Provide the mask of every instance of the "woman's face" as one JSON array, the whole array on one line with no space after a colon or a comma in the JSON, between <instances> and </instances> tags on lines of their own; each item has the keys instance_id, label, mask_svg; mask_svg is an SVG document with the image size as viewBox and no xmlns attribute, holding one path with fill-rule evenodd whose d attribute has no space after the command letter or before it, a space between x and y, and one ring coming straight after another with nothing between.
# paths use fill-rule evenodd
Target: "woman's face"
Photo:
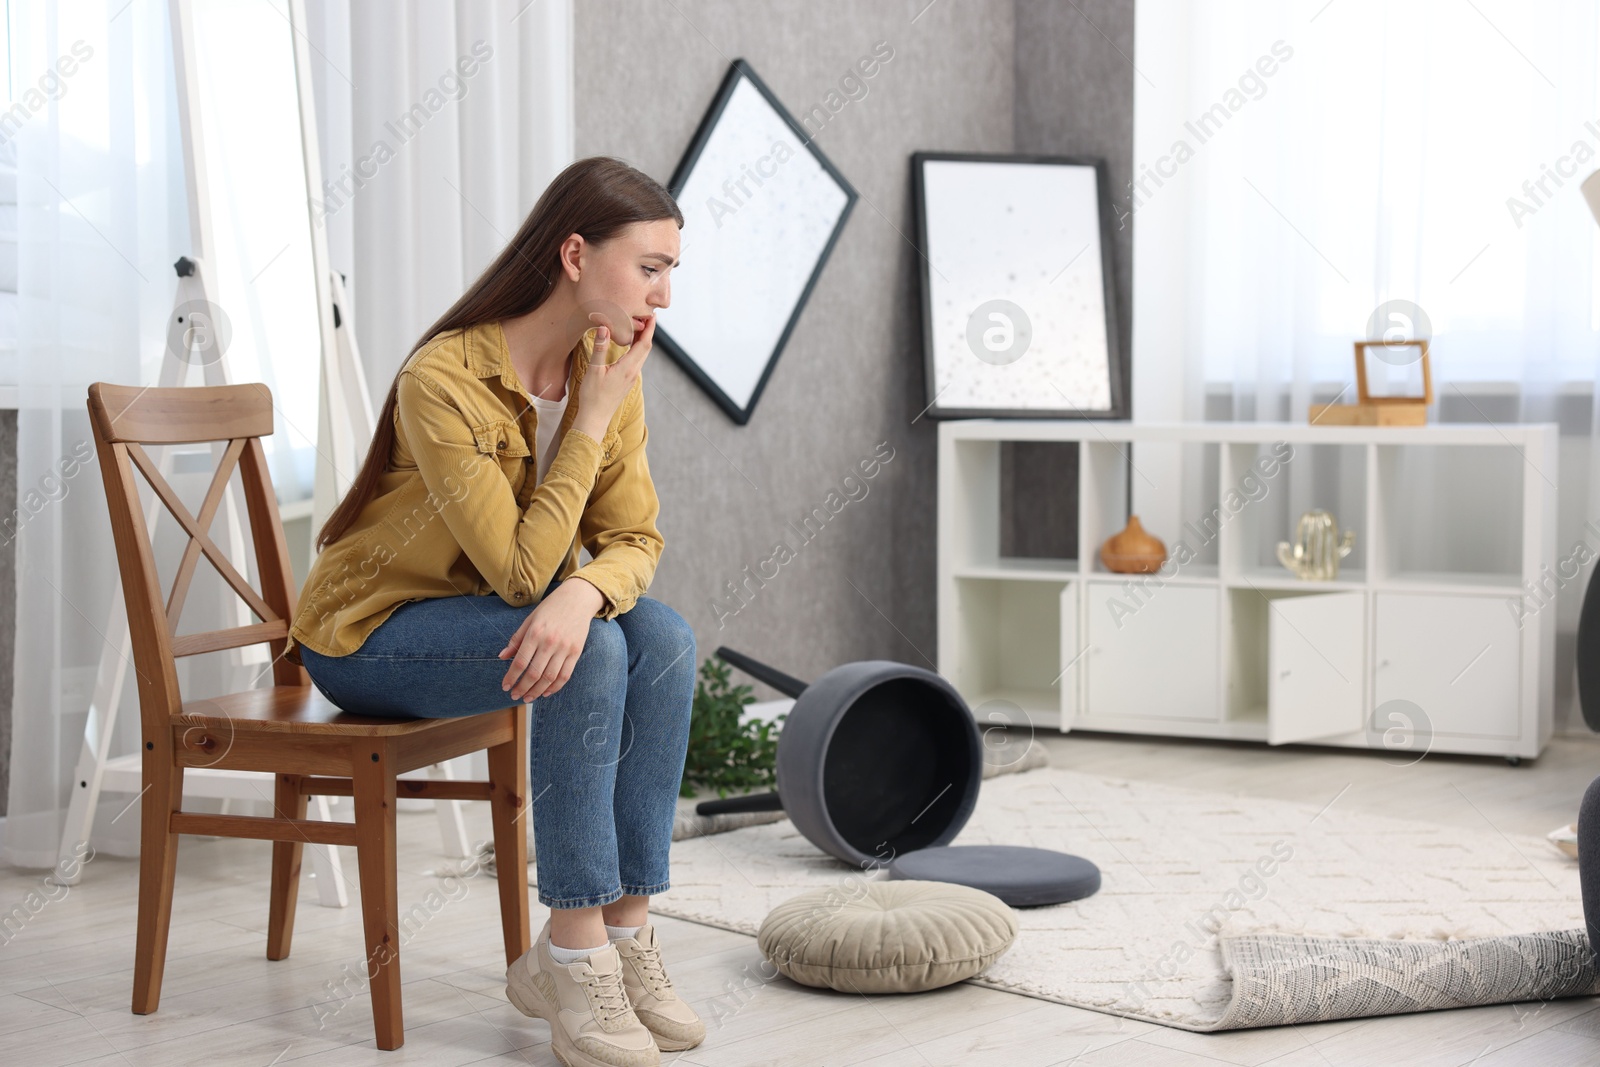
<instances>
[{"instance_id":1,"label":"woman's face","mask_svg":"<svg viewBox=\"0 0 1600 1067\"><path fill-rule=\"evenodd\" d=\"M575 271L570 257L567 261L568 275L575 274L576 301L591 325L606 324L615 343L629 346L648 318L670 304L670 272L678 263L680 235L676 222L669 218L631 224L612 239L601 242L581 242Z\"/></svg>"}]
</instances>

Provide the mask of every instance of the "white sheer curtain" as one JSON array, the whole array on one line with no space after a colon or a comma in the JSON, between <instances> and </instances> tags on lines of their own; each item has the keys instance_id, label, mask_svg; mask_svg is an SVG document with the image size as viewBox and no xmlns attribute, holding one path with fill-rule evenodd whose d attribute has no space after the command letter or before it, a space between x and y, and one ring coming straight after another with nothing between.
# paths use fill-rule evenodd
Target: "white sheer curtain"
<instances>
[{"instance_id":1,"label":"white sheer curtain","mask_svg":"<svg viewBox=\"0 0 1600 1067\"><path fill-rule=\"evenodd\" d=\"M1592 380L1595 360L1595 252L1598 236L1576 184L1600 163L1600 31L1591 1L1538 4L1444 0L1260 0L1223 5L1149 0L1138 8L1137 61L1155 83L1137 81L1135 171L1154 173L1133 195L1139 325L1135 332L1144 358L1140 417L1204 416L1206 387L1225 386L1231 418L1303 418L1314 389L1352 381L1350 341L1365 336L1371 312L1390 298L1414 301L1431 318L1436 376L1441 383L1554 383ZM1179 141L1193 154L1177 163Z\"/></svg>"},{"instance_id":2,"label":"white sheer curtain","mask_svg":"<svg viewBox=\"0 0 1600 1067\"><path fill-rule=\"evenodd\" d=\"M118 653L104 640L118 578L100 470L94 456L84 403L90 381L153 382L162 358L175 281L171 265L187 233L164 2L137 0L118 13L118 5L25 3L11 5L14 85L24 105L32 88L51 100L33 110L16 131L19 215L18 449L15 547L17 592L12 740L4 856L11 865L52 867L100 657ZM132 797L108 796L95 823L97 848L107 834L136 847L137 813L110 822ZM136 750L140 736L131 670L119 732L118 753ZM78 60L71 75L56 66L63 56Z\"/></svg>"},{"instance_id":3,"label":"white sheer curtain","mask_svg":"<svg viewBox=\"0 0 1600 1067\"><path fill-rule=\"evenodd\" d=\"M1600 237L1577 186L1600 162L1600 9L1590 0L1528 4L1499 0L1249 0L1219 4L1182 0L1140 0L1136 16L1135 186L1120 192L1119 215L1134 226L1134 413L1142 422L1182 419L1305 420L1311 402L1354 399L1353 340L1367 337L1374 312L1391 300L1409 301L1430 321L1437 421L1561 421L1559 555L1581 539L1600 552L1600 539L1583 527L1600 509L1588 485L1596 439L1589 400L1600 350L1597 256ZM1571 645L1584 583L1574 581L1561 591L1558 724L1571 722Z\"/></svg>"},{"instance_id":4,"label":"white sheer curtain","mask_svg":"<svg viewBox=\"0 0 1600 1067\"><path fill-rule=\"evenodd\" d=\"M165 0L74 4L22 0L11 5L18 94L82 40L92 52L18 131L20 283L18 511L26 516L16 535L18 590L10 782L0 860L17 867L53 866L118 577L99 470L92 460L64 479L57 472L89 438L85 409L86 386L93 381L156 382L176 283L171 264L187 247L186 197ZM333 266L349 277L356 331L374 400L382 398L418 332L454 301L521 222L540 192L573 155L572 2L307 0L323 166L330 183L352 174L351 194L324 198ZM128 795L106 795L97 811L92 838L98 852L137 854L138 807ZM113 755L137 750L137 695L129 671ZM208 567L200 566L189 601L204 604ZM195 610L185 610L183 633L206 625ZM185 685L185 697L205 696L208 689Z\"/></svg>"}]
</instances>

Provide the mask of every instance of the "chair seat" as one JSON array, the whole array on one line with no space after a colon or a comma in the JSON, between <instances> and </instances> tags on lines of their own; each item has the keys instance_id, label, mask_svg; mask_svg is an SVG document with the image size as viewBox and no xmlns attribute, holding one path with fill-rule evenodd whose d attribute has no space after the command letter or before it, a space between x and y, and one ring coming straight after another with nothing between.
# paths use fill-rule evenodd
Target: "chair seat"
<instances>
[{"instance_id":1,"label":"chair seat","mask_svg":"<svg viewBox=\"0 0 1600 1067\"><path fill-rule=\"evenodd\" d=\"M390 736L427 731L456 720L445 718L379 717L348 712L331 703L314 685L263 687L214 697L183 702L181 718L188 725L226 727L239 731L269 733L312 732L321 735Z\"/></svg>"}]
</instances>

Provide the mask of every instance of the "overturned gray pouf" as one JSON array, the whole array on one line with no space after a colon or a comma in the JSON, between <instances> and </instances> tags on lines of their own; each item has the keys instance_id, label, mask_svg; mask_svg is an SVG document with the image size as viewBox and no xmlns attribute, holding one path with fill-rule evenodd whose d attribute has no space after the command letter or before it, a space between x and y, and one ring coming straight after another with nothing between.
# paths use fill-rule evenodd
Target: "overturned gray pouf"
<instances>
[{"instance_id":1,"label":"overturned gray pouf","mask_svg":"<svg viewBox=\"0 0 1600 1067\"><path fill-rule=\"evenodd\" d=\"M760 951L782 974L801 984L853 993L900 993L926 991L958 982L979 973L1011 947L1019 930L1013 910L995 895L974 888L944 882L897 880L869 881L805 891L777 905L764 919L757 934Z\"/></svg>"}]
</instances>

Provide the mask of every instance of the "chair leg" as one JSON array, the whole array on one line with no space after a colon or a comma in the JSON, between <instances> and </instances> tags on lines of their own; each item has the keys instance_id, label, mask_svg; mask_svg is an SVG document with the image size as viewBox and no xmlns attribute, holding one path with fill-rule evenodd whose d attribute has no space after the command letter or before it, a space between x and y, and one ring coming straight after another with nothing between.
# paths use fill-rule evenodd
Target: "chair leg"
<instances>
[{"instance_id":1,"label":"chair leg","mask_svg":"<svg viewBox=\"0 0 1600 1067\"><path fill-rule=\"evenodd\" d=\"M272 865L267 956L268 960L280 960L289 956L300 881L304 843L297 841L274 841L272 848ZM275 778L274 817L302 820L306 817L308 797L300 790L301 776L281 774Z\"/></svg>"},{"instance_id":2,"label":"chair leg","mask_svg":"<svg viewBox=\"0 0 1600 1067\"><path fill-rule=\"evenodd\" d=\"M514 725L512 739L487 749L491 799L491 815L504 941L508 966L522 956L531 945L527 865L527 835L522 819L531 819L528 791L529 759L528 709L525 705L512 708Z\"/></svg>"},{"instance_id":3,"label":"chair leg","mask_svg":"<svg viewBox=\"0 0 1600 1067\"><path fill-rule=\"evenodd\" d=\"M155 1012L159 1005L169 933L179 835L171 831L170 815L182 807L184 769L174 764L170 752L145 751L141 811L141 845L132 1012L143 1015Z\"/></svg>"},{"instance_id":4,"label":"chair leg","mask_svg":"<svg viewBox=\"0 0 1600 1067\"><path fill-rule=\"evenodd\" d=\"M352 744L352 771L355 819L358 830L357 853L363 924L367 951L366 972L370 984L377 1048L384 1050L398 1049L404 1042L399 954L396 812L396 777L390 747L380 739Z\"/></svg>"}]
</instances>

